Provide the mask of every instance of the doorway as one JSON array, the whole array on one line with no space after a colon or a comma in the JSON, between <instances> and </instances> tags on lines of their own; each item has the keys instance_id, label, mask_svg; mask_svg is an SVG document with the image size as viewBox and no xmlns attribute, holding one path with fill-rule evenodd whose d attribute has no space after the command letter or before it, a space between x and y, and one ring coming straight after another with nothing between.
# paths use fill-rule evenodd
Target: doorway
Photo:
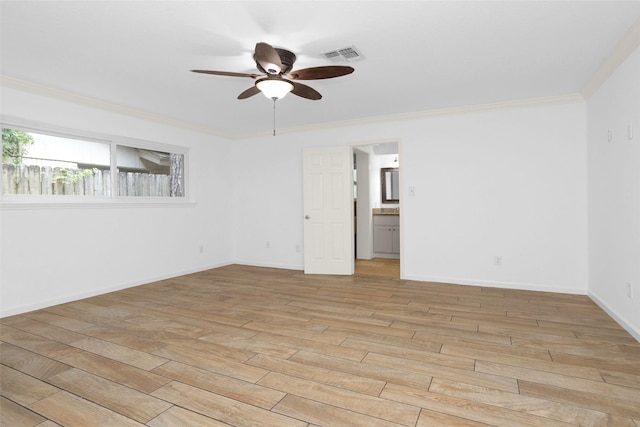
<instances>
[{"instance_id":1,"label":"doorway","mask_svg":"<svg viewBox=\"0 0 640 427\"><path fill-rule=\"evenodd\" d=\"M384 195L382 172L392 169L399 172L399 142L384 142L353 146L354 202L354 246L355 266L356 274L363 274L400 279L400 254L399 235L400 205L399 196L394 201Z\"/></svg>"},{"instance_id":2,"label":"doorway","mask_svg":"<svg viewBox=\"0 0 640 427\"><path fill-rule=\"evenodd\" d=\"M354 146L304 148L303 153L304 233L304 270L306 274L333 274L354 275L356 259L367 260L370 268L379 258L381 267L397 264L387 271L397 270L394 276L399 279L400 253L400 235L399 224L400 214L399 197L394 200L382 197L381 172L389 167L399 168L398 142ZM375 237L374 220L381 219L387 222L395 218L396 224L387 231L392 234L381 239ZM380 243L389 240L388 248L381 248ZM390 261L386 259L396 259L395 263Z\"/></svg>"}]
</instances>

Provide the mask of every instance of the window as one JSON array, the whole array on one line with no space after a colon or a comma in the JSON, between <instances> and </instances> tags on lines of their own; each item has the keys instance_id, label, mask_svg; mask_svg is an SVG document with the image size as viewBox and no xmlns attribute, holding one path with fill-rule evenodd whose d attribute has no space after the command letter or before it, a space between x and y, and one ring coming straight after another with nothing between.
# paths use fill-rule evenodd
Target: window
<instances>
[{"instance_id":1,"label":"window","mask_svg":"<svg viewBox=\"0 0 640 427\"><path fill-rule=\"evenodd\" d=\"M116 149L117 156L118 184L118 196L141 196L170 197L182 197L184 184L183 173L184 155L180 154L118 145Z\"/></svg>"},{"instance_id":2,"label":"window","mask_svg":"<svg viewBox=\"0 0 640 427\"><path fill-rule=\"evenodd\" d=\"M178 149L142 142L136 143L72 137L11 127L2 127L2 195L61 196L91 196L101 198L139 197L156 198L185 198L185 154Z\"/></svg>"}]
</instances>

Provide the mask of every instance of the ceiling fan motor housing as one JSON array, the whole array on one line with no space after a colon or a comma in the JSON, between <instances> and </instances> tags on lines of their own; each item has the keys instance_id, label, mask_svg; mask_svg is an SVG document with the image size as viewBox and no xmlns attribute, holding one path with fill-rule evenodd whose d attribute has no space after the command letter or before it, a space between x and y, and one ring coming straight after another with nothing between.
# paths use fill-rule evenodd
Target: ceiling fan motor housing
<instances>
[{"instance_id":1,"label":"ceiling fan motor housing","mask_svg":"<svg viewBox=\"0 0 640 427\"><path fill-rule=\"evenodd\" d=\"M269 69L265 69L260 65L254 53L254 59L256 63L257 68L262 72L266 74L284 74L288 73L292 69L295 62L297 58L295 54L288 50L279 48L275 48L275 49L279 56L282 64L282 70L278 65L273 64L273 68L267 67Z\"/></svg>"}]
</instances>

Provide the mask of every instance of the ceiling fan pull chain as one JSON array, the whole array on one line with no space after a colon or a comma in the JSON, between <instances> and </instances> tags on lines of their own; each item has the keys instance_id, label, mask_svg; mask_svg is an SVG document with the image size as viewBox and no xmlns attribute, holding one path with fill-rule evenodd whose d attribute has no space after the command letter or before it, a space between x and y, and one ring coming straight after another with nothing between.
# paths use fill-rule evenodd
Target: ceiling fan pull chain
<instances>
[{"instance_id":1,"label":"ceiling fan pull chain","mask_svg":"<svg viewBox=\"0 0 640 427\"><path fill-rule=\"evenodd\" d=\"M273 97L273 135L275 138L276 134L276 102L277 98L275 97Z\"/></svg>"}]
</instances>

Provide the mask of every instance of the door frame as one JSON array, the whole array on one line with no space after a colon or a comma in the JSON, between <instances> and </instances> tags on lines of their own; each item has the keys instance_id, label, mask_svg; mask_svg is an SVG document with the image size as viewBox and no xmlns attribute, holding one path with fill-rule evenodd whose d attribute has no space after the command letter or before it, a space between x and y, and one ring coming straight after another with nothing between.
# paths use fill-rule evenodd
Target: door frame
<instances>
[{"instance_id":1,"label":"door frame","mask_svg":"<svg viewBox=\"0 0 640 427\"><path fill-rule=\"evenodd\" d=\"M391 144L397 144L397 154L399 162L402 157L402 140L399 138L384 138L386 139L369 140L361 141L351 144L352 154L357 148L371 147L369 151L369 164L371 164L372 158L375 154L372 147L380 145ZM371 260L375 254L373 250L373 219L371 214L367 218L369 234L368 236ZM400 207L400 211L403 212L405 204L403 203L404 199L407 195L403 190L403 168L399 167L399 183L401 196L398 205ZM403 214L401 213L399 218L400 222L400 231L399 235L400 239L400 255L399 257L401 266L400 270L402 278L402 259L404 250L403 245L403 236L404 232L403 219ZM374 199L377 200L381 197L377 196L377 199L370 198L368 212L371 212L372 208L376 207ZM358 224L360 224L361 218L357 218ZM360 190L358 187L358 194L360 194Z\"/></svg>"}]
</instances>

